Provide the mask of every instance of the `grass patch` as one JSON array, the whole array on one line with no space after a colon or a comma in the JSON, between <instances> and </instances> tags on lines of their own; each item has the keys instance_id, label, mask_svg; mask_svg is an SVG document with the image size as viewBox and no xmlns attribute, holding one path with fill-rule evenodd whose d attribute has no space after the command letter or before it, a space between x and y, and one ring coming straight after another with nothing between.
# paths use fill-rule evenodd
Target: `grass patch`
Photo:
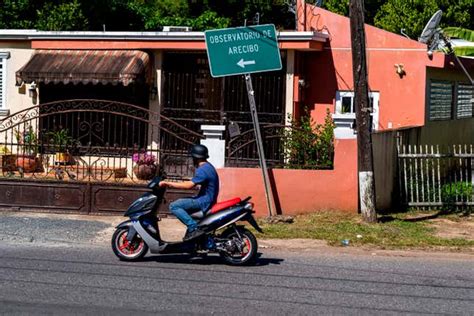
<instances>
[{"instance_id":1,"label":"grass patch","mask_svg":"<svg viewBox=\"0 0 474 316\"><path fill-rule=\"evenodd\" d=\"M341 241L345 239L350 240L350 245L372 245L381 248L419 248L442 247L456 247L461 248L474 246L474 241L458 238L452 239L442 238L435 235L435 228L431 227L428 221L409 221L405 219L406 214L395 214L389 221L372 224L364 223L361 219L360 215L333 211L315 213L307 215L296 216L293 224L265 224L261 219L259 223L264 230L264 234L257 234L258 238L266 239L277 238L283 239L298 238L304 238L324 240L331 245L341 245ZM356 235L361 235L360 239ZM414 215L411 211L410 216Z\"/></svg>"}]
</instances>

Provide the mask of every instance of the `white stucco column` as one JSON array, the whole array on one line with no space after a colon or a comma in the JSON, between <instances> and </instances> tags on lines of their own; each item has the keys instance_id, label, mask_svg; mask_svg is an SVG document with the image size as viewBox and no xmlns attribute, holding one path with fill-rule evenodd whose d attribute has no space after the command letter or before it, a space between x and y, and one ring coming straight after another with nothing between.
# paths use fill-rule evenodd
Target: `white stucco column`
<instances>
[{"instance_id":1,"label":"white stucco column","mask_svg":"<svg viewBox=\"0 0 474 316\"><path fill-rule=\"evenodd\" d=\"M159 49L151 53L152 64L154 67L152 70L152 80L150 88L149 96L155 95L155 97L149 99L149 109L153 114L149 117L153 122L149 125L148 132L148 136L149 142L148 144L149 150L159 150L160 129L159 131L160 119L159 114L161 110L161 103L162 97L161 93L162 73L162 53ZM153 94L151 89L155 90Z\"/></svg>"},{"instance_id":2,"label":"white stucco column","mask_svg":"<svg viewBox=\"0 0 474 316\"><path fill-rule=\"evenodd\" d=\"M225 130L225 125L202 125L201 129L205 138L200 141L200 143L208 148L209 152L209 157L208 161L216 168L221 168L225 167L225 140L223 137L223 133Z\"/></svg>"},{"instance_id":3,"label":"white stucco column","mask_svg":"<svg viewBox=\"0 0 474 316\"><path fill-rule=\"evenodd\" d=\"M285 94L285 121L287 125L291 125L292 122L294 102L294 70L295 54L294 50L288 50L287 53L286 77Z\"/></svg>"}]
</instances>

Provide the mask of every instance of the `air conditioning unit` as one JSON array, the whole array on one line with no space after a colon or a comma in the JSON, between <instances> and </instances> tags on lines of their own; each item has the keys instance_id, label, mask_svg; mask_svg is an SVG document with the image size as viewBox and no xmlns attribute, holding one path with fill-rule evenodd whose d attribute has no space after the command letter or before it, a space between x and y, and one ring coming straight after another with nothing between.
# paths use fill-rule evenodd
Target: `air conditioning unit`
<instances>
[{"instance_id":1,"label":"air conditioning unit","mask_svg":"<svg viewBox=\"0 0 474 316\"><path fill-rule=\"evenodd\" d=\"M184 26L163 26L163 32L188 32L192 31L192 27Z\"/></svg>"}]
</instances>

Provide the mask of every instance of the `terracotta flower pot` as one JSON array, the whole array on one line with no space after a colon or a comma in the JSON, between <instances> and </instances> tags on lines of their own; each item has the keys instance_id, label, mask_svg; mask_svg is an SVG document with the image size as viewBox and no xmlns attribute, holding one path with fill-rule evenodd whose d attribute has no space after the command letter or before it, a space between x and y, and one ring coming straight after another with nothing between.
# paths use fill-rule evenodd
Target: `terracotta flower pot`
<instances>
[{"instance_id":1,"label":"terracotta flower pot","mask_svg":"<svg viewBox=\"0 0 474 316\"><path fill-rule=\"evenodd\" d=\"M69 164L73 162L72 157L69 153L65 153L59 152L55 154L55 159L56 163L65 164Z\"/></svg>"},{"instance_id":2,"label":"terracotta flower pot","mask_svg":"<svg viewBox=\"0 0 474 316\"><path fill-rule=\"evenodd\" d=\"M16 163L17 155L11 154L3 154L5 155L0 155L0 166L3 172L13 172L18 170Z\"/></svg>"},{"instance_id":3,"label":"terracotta flower pot","mask_svg":"<svg viewBox=\"0 0 474 316\"><path fill-rule=\"evenodd\" d=\"M16 159L16 164L17 168L22 169L24 173L30 173L35 172L38 168L39 161L35 156L25 155L19 155Z\"/></svg>"},{"instance_id":4,"label":"terracotta flower pot","mask_svg":"<svg viewBox=\"0 0 474 316\"><path fill-rule=\"evenodd\" d=\"M156 175L157 167L156 165L147 165L141 164L143 165L138 165L134 166L133 171L137 178L141 180L149 180L153 178Z\"/></svg>"}]
</instances>

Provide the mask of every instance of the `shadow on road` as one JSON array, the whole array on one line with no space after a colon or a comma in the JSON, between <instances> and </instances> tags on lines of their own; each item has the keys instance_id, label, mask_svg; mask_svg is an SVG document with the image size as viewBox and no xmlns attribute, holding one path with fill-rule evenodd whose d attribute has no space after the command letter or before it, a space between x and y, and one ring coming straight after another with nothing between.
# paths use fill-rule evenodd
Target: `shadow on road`
<instances>
[{"instance_id":1,"label":"shadow on road","mask_svg":"<svg viewBox=\"0 0 474 316\"><path fill-rule=\"evenodd\" d=\"M163 263L189 264L191 263L195 264L204 265L212 265L216 264L220 265L224 264L224 260L218 256L214 255L209 256L205 255L201 256L192 256L185 254L174 254L170 255L155 255L146 257L141 261L145 262L149 262L151 261ZM271 264L278 265L285 260L284 259L278 258L261 258L262 254L258 253L258 257L255 263L249 266L266 266Z\"/></svg>"}]
</instances>

